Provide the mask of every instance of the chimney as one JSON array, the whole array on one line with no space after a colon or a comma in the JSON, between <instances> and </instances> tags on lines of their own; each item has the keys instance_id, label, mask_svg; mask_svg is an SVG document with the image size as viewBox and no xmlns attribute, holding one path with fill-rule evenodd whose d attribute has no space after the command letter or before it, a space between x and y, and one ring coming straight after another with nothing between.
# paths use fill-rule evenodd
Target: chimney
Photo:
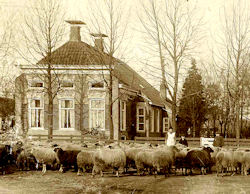
<instances>
[{"instance_id":1,"label":"chimney","mask_svg":"<svg viewBox=\"0 0 250 194\"><path fill-rule=\"evenodd\" d=\"M81 25L85 25L85 23L79 20L67 20L66 22L70 24L70 36L69 41L74 41L78 42L81 41L81 37L80 32Z\"/></svg>"},{"instance_id":2,"label":"chimney","mask_svg":"<svg viewBox=\"0 0 250 194\"><path fill-rule=\"evenodd\" d=\"M91 34L95 39L94 44L95 42L95 48L98 50L103 52L104 50L104 42L103 38L108 37L107 35L103 34L99 33L101 34L95 33L91 33Z\"/></svg>"}]
</instances>

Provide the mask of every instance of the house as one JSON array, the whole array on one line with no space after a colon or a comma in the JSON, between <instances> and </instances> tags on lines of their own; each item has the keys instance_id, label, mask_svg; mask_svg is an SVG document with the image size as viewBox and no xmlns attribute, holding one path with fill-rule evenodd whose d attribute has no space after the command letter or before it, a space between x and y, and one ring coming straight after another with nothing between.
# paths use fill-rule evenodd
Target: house
<instances>
[{"instance_id":1,"label":"house","mask_svg":"<svg viewBox=\"0 0 250 194\"><path fill-rule=\"evenodd\" d=\"M106 36L102 34L92 34L95 38L95 45L93 46L81 41L80 28L83 22L79 21L68 21L71 29L70 34L70 39L64 44L53 52L51 56L51 64L53 64L53 78L55 81L53 84L54 97L53 102L53 134L69 134L80 135L83 131L96 129L108 137L114 137L114 139L132 139L136 136L158 137L163 136L165 132L170 126L170 104L164 104L159 92L142 77L126 64L117 59L113 58L114 62L112 66L112 87L107 87L110 80L110 68L107 64L110 57L104 52L103 39ZM21 65L22 74L16 80L16 98L15 105L16 121L21 127L23 132L30 135L37 134L48 134L48 98L46 90L48 84L42 71L46 70L46 57L39 61L36 65ZM112 104L112 114L114 131L110 133L109 121L110 101Z\"/></svg>"}]
</instances>

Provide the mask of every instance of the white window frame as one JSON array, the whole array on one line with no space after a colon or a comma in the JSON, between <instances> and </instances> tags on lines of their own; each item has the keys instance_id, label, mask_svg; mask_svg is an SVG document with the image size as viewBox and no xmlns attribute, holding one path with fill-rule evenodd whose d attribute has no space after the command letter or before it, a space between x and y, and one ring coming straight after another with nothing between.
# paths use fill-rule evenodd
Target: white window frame
<instances>
[{"instance_id":1,"label":"white window frame","mask_svg":"<svg viewBox=\"0 0 250 194\"><path fill-rule=\"evenodd\" d=\"M146 117L145 112L145 107L143 106L137 106L136 111L137 124L136 131L139 133L144 133L145 131L145 127L146 123L145 120L146 122L145 115ZM142 115L139 116L139 110L142 109L143 109L143 117L144 123L139 123L139 117L142 117L140 116ZM144 124L144 129L143 130L139 130L139 124Z\"/></svg>"},{"instance_id":2,"label":"white window frame","mask_svg":"<svg viewBox=\"0 0 250 194\"><path fill-rule=\"evenodd\" d=\"M105 90L106 89L105 82L103 81L92 81L90 82L89 83L89 90ZM99 83L102 82L103 84L103 88L98 88L92 87L92 84Z\"/></svg>"},{"instance_id":3,"label":"white window frame","mask_svg":"<svg viewBox=\"0 0 250 194\"><path fill-rule=\"evenodd\" d=\"M44 129L44 101L40 98L32 98L28 99L28 110L29 128L32 129ZM31 120L32 109L33 110L42 110L41 113L42 117L43 115L43 120L39 121L41 122L41 127L32 127ZM39 103L42 103L42 106L40 107L31 107L31 101L34 100L38 100L42 101ZM36 116L37 118L37 114L36 112Z\"/></svg>"},{"instance_id":4,"label":"white window frame","mask_svg":"<svg viewBox=\"0 0 250 194\"><path fill-rule=\"evenodd\" d=\"M126 101L121 100L120 103L120 130L122 131L126 131ZM122 106L124 102L124 109L122 109ZM122 116L123 114L123 118ZM123 127L124 125L124 129Z\"/></svg>"},{"instance_id":5,"label":"white window frame","mask_svg":"<svg viewBox=\"0 0 250 194\"><path fill-rule=\"evenodd\" d=\"M106 112L105 107L106 105L105 98L89 98L89 126L91 130L93 128L92 117L92 110L102 110L104 111L103 115L104 113L104 119L103 124L104 128L97 128L100 130L105 131L106 121L105 123L106 117L105 119ZM102 100L104 104L104 107L102 108L92 108L91 106L91 102L96 100Z\"/></svg>"},{"instance_id":6,"label":"white window frame","mask_svg":"<svg viewBox=\"0 0 250 194\"><path fill-rule=\"evenodd\" d=\"M63 80L61 86L61 88L66 89L74 89L75 87L75 85L73 81L65 80ZM64 83L66 82L67 83L72 83L73 85L73 87L64 87L63 84Z\"/></svg>"},{"instance_id":7,"label":"white window frame","mask_svg":"<svg viewBox=\"0 0 250 194\"><path fill-rule=\"evenodd\" d=\"M75 103L73 98L60 98L59 101L59 130L74 130L75 128L75 106L74 102ZM73 108L73 120L71 126L71 128L65 128L61 126L61 118L62 120L61 115L61 111L64 110L72 110ZM64 100L69 100L73 101L73 107L71 108L61 108L61 102Z\"/></svg>"},{"instance_id":8,"label":"white window frame","mask_svg":"<svg viewBox=\"0 0 250 194\"><path fill-rule=\"evenodd\" d=\"M170 126L170 121L168 117L164 117L163 120L163 133L166 133L168 130ZM168 126L169 127L166 127L166 123Z\"/></svg>"},{"instance_id":9,"label":"white window frame","mask_svg":"<svg viewBox=\"0 0 250 194\"><path fill-rule=\"evenodd\" d=\"M36 80L30 80L28 84L29 88L32 89L44 89L44 81L38 80L34 79ZM32 83L42 83L42 87L34 87L33 88Z\"/></svg>"},{"instance_id":10,"label":"white window frame","mask_svg":"<svg viewBox=\"0 0 250 194\"><path fill-rule=\"evenodd\" d=\"M154 110L152 107L151 112L151 128L150 132L152 132L153 134L154 130L154 117L155 113L154 115Z\"/></svg>"}]
</instances>

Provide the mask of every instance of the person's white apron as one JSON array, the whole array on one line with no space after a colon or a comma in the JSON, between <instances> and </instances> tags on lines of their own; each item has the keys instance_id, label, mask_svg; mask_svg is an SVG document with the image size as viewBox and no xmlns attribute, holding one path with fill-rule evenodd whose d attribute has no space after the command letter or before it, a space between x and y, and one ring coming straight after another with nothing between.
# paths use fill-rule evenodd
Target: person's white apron
<instances>
[{"instance_id":1,"label":"person's white apron","mask_svg":"<svg viewBox=\"0 0 250 194\"><path fill-rule=\"evenodd\" d=\"M171 146L175 145L175 132L169 133L171 132L168 132L167 145L167 146Z\"/></svg>"}]
</instances>

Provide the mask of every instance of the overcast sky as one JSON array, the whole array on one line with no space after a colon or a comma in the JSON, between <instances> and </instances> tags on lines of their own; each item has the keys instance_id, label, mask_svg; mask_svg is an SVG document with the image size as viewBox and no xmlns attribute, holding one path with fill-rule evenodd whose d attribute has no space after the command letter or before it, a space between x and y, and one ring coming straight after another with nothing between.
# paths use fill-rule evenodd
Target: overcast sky
<instances>
[{"instance_id":1,"label":"overcast sky","mask_svg":"<svg viewBox=\"0 0 250 194\"><path fill-rule=\"evenodd\" d=\"M183 1L185 3L189 3L191 4L195 2L197 3L197 8L199 16L203 18L204 25L203 28L206 36L202 41L200 45L200 50L199 54L195 57L198 61L202 61L205 63L209 63L213 41L218 34L218 29L220 28L221 14L225 6L230 7L235 0L189 0L189 2ZM127 57L128 64L134 68L139 72L143 67L141 62L144 57L145 59L145 53L142 46L140 37L140 33L136 30L135 26L138 26L138 15L143 11L140 6L142 0L126 0L126 4L130 10L130 14L129 20L130 26L128 29L130 36L129 42L130 42ZM61 0L62 3L66 11L66 15L65 20L70 19L75 19L84 21L88 24L89 9L88 8L88 0ZM28 0L0 0L0 10L5 12L6 15L1 14L2 19L7 16L12 14L21 16L29 11L29 7ZM82 36L89 36L83 29ZM15 22L17 22L19 17L17 17ZM250 2L248 0L248 5Z\"/></svg>"}]
</instances>

